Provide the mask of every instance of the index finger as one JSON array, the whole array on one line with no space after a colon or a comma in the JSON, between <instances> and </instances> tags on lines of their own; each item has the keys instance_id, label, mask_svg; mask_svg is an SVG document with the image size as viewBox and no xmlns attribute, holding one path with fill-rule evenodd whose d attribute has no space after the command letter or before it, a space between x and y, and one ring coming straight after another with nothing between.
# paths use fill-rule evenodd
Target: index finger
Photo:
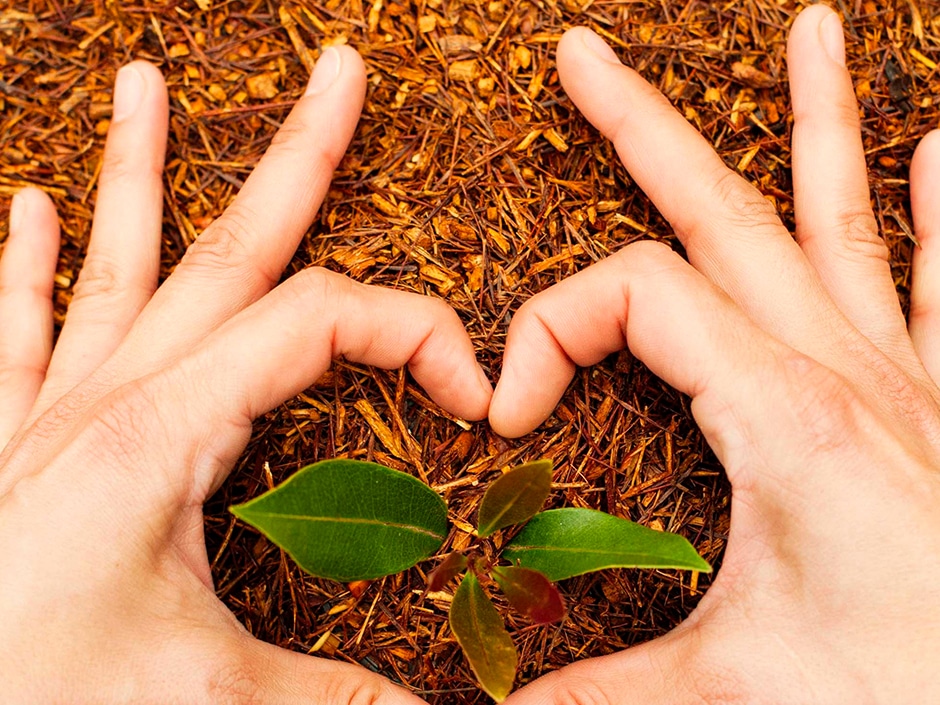
<instances>
[{"instance_id":1,"label":"index finger","mask_svg":"<svg viewBox=\"0 0 940 705\"><path fill-rule=\"evenodd\" d=\"M166 426L180 425L180 414L189 420L185 425L190 438L180 440L180 448L191 447L216 462L183 463L179 472L207 471L210 477L196 478L200 503L233 466L248 437L252 420L313 384L327 370L335 357L388 369L408 366L416 382L443 408L460 417L476 421L486 416L492 389L485 373L477 363L472 343L456 312L441 300L410 293L360 284L342 275L319 268L309 268L293 276L268 295L224 325L187 356L145 384L155 389L156 401L151 406L167 416ZM181 410L178 389L199 389ZM225 430L234 430L235 435L226 435Z\"/></svg>"}]
</instances>

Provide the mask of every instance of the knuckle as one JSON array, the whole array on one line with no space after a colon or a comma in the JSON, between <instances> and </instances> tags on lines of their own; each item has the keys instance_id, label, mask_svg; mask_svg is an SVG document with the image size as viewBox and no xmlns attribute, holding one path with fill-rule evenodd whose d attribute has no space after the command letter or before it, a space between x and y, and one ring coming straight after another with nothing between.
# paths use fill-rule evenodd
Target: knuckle
<instances>
[{"instance_id":1,"label":"knuckle","mask_svg":"<svg viewBox=\"0 0 940 705\"><path fill-rule=\"evenodd\" d=\"M586 677L576 676L573 667L570 666L560 671L543 676L546 680L545 684L548 689L547 696L544 700L545 705L613 705L613 701L602 687L595 679Z\"/></svg>"},{"instance_id":2,"label":"knuckle","mask_svg":"<svg viewBox=\"0 0 940 705\"><path fill-rule=\"evenodd\" d=\"M930 297L916 296L911 296L909 302L908 323L909 329L913 329L917 327L922 327L929 330L937 317L938 311L937 304Z\"/></svg>"},{"instance_id":3,"label":"knuckle","mask_svg":"<svg viewBox=\"0 0 940 705\"><path fill-rule=\"evenodd\" d=\"M135 381L125 385L107 395L95 404L90 415L89 422L82 433L98 451L115 456L113 459L123 464L140 461L154 434L154 419L160 408L155 395L145 382Z\"/></svg>"},{"instance_id":4,"label":"knuckle","mask_svg":"<svg viewBox=\"0 0 940 705\"><path fill-rule=\"evenodd\" d=\"M868 259L889 262L890 252L879 232L877 222L871 210L867 207L856 210L849 210L840 214L836 221L840 223L839 234L839 241L848 253Z\"/></svg>"},{"instance_id":5,"label":"knuckle","mask_svg":"<svg viewBox=\"0 0 940 705\"><path fill-rule=\"evenodd\" d=\"M297 159L298 154L306 155L304 161L307 165L322 166L332 171L337 167L345 153L344 145L336 146L331 140L311 139L312 130L298 115L294 114L285 121L275 134L266 152L267 157L280 160L281 157L293 161Z\"/></svg>"},{"instance_id":6,"label":"knuckle","mask_svg":"<svg viewBox=\"0 0 940 705\"><path fill-rule=\"evenodd\" d=\"M832 133L834 129L841 133L858 134L860 127L859 107L854 98L847 100L832 100L821 104L819 101L795 101L792 108L794 120L797 129L803 130L807 133L817 133L821 134Z\"/></svg>"},{"instance_id":7,"label":"knuckle","mask_svg":"<svg viewBox=\"0 0 940 705\"><path fill-rule=\"evenodd\" d=\"M122 189L126 188L128 183L162 179L163 167L154 160L141 158L139 152L113 145L110 149L106 148L103 158L101 172L99 178L99 189L115 188ZM127 126L115 126L115 129L121 129Z\"/></svg>"},{"instance_id":8,"label":"knuckle","mask_svg":"<svg viewBox=\"0 0 940 705\"><path fill-rule=\"evenodd\" d=\"M337 705L390 705L397 700L391 691L392 687L375 676L361 674L357 674L353 677L337 676L328 680L324 702Z\"/></svg>"},{"instance_id":9,"label":"knuckle","mask_svg":"<svg viewBox=\"0 0 940 705\"><path fill-rule=\"evenodd\" d=\"M612 255L608 260L623 273L632 277L655 278L662 274L689 267L688 263L667 244L651 240L640 240L627 245Z\"/></svg>"},{"instance_id":10,"label":"knuckle","mask_svg":"<svg viewBox=\"0 0 940 705\"><path fill-rule=\"evenodd\" d=\"M675 258L676 254L669 245L653 240L646 239L644 240L637 240L628 244L613 254L611 258L618 262L624 263L633 261L638 259L642 260L663 261L667 259L671 260Z\"/></svg>"},{"instance_id":11,"label":"knuckle","mask_svg":"<svg viewBox=\"0 0 940 705\"><path fill-rule=\"evenodd\" d=\"M218 666L211 672L205 683L205 697L201 700L208 705L258 705L263 702L262 690L257 677L250 665L239 659L229 659L228 663Z\"/></svg>"},{"instance_id":12,"label":"knuckle","mask_svg":"<svg viewBox=\"0 0 940 705\"><path fill-rule=\"evenodd\" d=\"M725 668L720 668L712 671L706 671L698 673L693 686L696 705L744 705L753 702L753 692L748 692L742 685L740 678L734 673Z\"/></svg>"},{"instance_id":13,"label":"knuckle","mask_svg":"<svg viewBox=\"0 0 940 705\"><path fill-rule=\"evenodd\" d=\"M544 295L547 292L542 292L523 302L516 311L512 314L511 319L512 325L518 328L523 329L533 324L540 324L544 325L544 319L551 320L552 305L550 299Z\"/></svg>"},{"instance_id":14,"label":"knuckle","mask_svg":"<svg viewBox=\"0 0 940 705\"><path fill-rule=\"evenodd\" d=\"M84 300L112 299L124 293L129 287L128 279L124 274L121 267L111 258L98 255L87 259L74 286L74 297L75 301Z\"/></svg>"},{"instance_id":15,"label":"knuckle","mask_svg":"<svg viewBox=\"0 0 940 705\"><path fill-rule=\"evenodd\" d=\"M352 292L355 288L355 282L347 277L322 267L308 267L295 274L292 278L292 288L296 293L299 299L304 302L314 301L329 302L331 308L336 308L340 300Z\"/></svg>"},{"instance_id":16,"label":"knuckle","mask_svg":"<svg viewBox=\"0 0 940 705\"><path fill-rule=\"evenodd\" d=\"M712 185L714 199L722 210L724 226L738 229L746 233L755 229L768 230L766 229L783 230L775 208L757 189L731 170L724 168ZM692 227L693 233L709 220L695 216Z\"/></svg>"},{"instance_id":17,"label":"knuckle","mask_svg":"<svg viewBox=\"0 0 940 705\"><path fill-rule=\"evenodd\" d=\"M242 278L247 270L268 289L273 288L279 280L279 273L269 271L262 266L252 243L256 238L256 224L262 220L257 214L236 202L229 207L222 216L211 224L188 249L184 256L180 266L192 271L202 271L214 277L221 274Z\"/></svg>"},{"instance_id":18,"label":"knuckle","mask_svg":"<svg viewBox=\"0 0 940 705\"><path fill-rule=\"evenodd\" d=\"M842 376L808 357L796 354L784 361L784 366L793 383L789 385L791 392L789 401L793 418L798 419L804 431L804 453L830 453L847 448L854 448L853 442L870 414L868 407L862 398Z\"/></svg>"},{"instance_id":19,"label":"knuckle","mask_svg":"<svg viewBox=\"0 0 940 705\"><path fill-rule=\"evenodd\" d=\"M2 350L4 346L0 343L0 400L7 394L12 394L23 389L25 385L36 385L44 379L47 370L45 361L30 362L22 361L13 361L13 355L7 354Z\"/></svg>"},{"instance_id":20,"label":"knuckle","mask_svg":"<svg viewBox=\"0 0 940 705\"><path fill-rule=\"evenodd\" d=\"M433 322L452 324L456 323L462 326L459 316L452 306L445 301L439 298L431 296L421 296L420 300L427 309L429 313L430 320Z\"/></svg>"}]
</instances>

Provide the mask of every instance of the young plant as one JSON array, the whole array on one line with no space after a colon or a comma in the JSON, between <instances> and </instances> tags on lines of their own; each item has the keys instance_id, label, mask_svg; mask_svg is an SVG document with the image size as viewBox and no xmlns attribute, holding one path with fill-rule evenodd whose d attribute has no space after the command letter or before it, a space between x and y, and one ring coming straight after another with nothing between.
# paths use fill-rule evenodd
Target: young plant
<instances>
[{"instance_id":1,"label":"young plant","mask_svg":"<svg viewBox=\"0 0 940 705\"><path fill-rule=\"evenodd\" d=\"M568 508L540 511L551 491L552 461L540 460L516 467L493 482L484 494L479 508L477 534L482 540L507 527L528 522L495 560L484 560L476 552L448 554L428 576L428 591L437 592L464 573L450 606L449 624L483 690L500 703L511 691L517 666L518 655L500 614L487 595L484 585L496 583L512 607L539 625L562 620L566 612L561 594L551 582L606 568L625 567L684 569L711 572L711 567L681 535L659 532L595 510ZM311 575L347 582L373 579L408 569L438 550L447 536L446 503L428 486L411 476L374 463L337 459L308 465L277 487L244 504L231 507L232 513L261 531Z\"/></svg>"}]
</instances>

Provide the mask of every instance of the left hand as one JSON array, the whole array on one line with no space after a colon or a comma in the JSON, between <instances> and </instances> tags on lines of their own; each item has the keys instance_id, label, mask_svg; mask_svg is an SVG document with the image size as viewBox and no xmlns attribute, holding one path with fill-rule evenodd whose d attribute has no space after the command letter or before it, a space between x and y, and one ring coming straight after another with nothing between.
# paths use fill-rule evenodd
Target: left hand
<instances>
[{"instance_id":1,"label":"left hand","mask_svg":"<svg viewBox=\"0 0 940 705\"><path fill-rule=\"evenodd\" d=\"M365 286L323 269L308 269L276 285L320 205L335 168L353 134L365 94L365 69L356 51L343 46L324 51L308 87L232 205L198 239L166 282L157 289L161 229L162 173L167 130L167 92L158 70L138 61L119 72L90 245L64 328L53 351L51 293L58 241L57 215L49 199L38 190L25 190L14 198L9 236L0 259L0 433L0 561L0 686L3 703L293 703L413 705L422 701L366 669L280 649L253 639L214 594L203 535L202 503L226 477L248 440L253 419L312 384L338 355L380 367L408 366L430 395L452 413L475 420L485 416L491 390L456 313L440 300Z\"/></svg>"}]
</instances>

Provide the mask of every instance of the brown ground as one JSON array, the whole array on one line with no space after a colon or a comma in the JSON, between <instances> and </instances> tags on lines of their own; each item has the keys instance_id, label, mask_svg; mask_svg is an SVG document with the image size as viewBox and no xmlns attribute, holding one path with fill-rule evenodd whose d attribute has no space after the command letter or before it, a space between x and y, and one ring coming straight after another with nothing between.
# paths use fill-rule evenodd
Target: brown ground
<instances>
[{"instance_id":1,"label":"brown ground","mask_svg":"<svg viewBox=\"0 0 940 705\"><path fill-rule=\"evenodd\" d=\"M197 233L221 212L259 157L305 81L308 66L325 44L349 42L365 56L371 85L360 129L323 209L290 269L318 263L365 281L444 297L460 311L484 363L496 377L508 317L526 298L639 237L671 238L670 231L618 163L611 147L577 114L559 87L552 56L564 28L587 23L618 46L619 54L667 94L731 163L772 197L785 218L791 220L785 42L787 28L803 2L755 0L721 3L663 0L604 2L497 0L486 3L457 0L300 2L193 0L163 3L62 0L5 0L0 6L0 195L30 183L45 187L58 202L65 230L57 295L63 317L88 234L114 71L133 57L149 58L163 68L171 91L171 145L168 159L164 259L168 272ZM224 508L258 494L308 462L340 455L367 458L423 474L446 495L457 523L449 543L461 547L484 482L509 463L545 456L555 459L558 486L551 503L590 506L685 534L711 562L719 564L728 528L729 487L689 417L687 400L660 383L626 353L579 374L555 414L536 433L513 443L493 436L483 423L465 427L434 408L404 375L339 363L312 390L259 420L256 435L230 481L206 509L209 550L219 595L257 636L298 651L315 651L381 671L438 703L488 701L477 689L446 624L446 605L421 598L422 570L375 582L357 599L343 585L307 577L260 535L233 520ZM931 0L838 1L847 22L849 63L862 105L875 211L895 258L897 286L906 295L912 240L907 202L906 166L918 138L939 121L940 8ZM606 654L663 633L689 613L710 581L672 572L613 571L565 582L571 613L561 628L534 628L507 616L524 664L519 683L583 656Z\"/></svg>"}]
</instances>

